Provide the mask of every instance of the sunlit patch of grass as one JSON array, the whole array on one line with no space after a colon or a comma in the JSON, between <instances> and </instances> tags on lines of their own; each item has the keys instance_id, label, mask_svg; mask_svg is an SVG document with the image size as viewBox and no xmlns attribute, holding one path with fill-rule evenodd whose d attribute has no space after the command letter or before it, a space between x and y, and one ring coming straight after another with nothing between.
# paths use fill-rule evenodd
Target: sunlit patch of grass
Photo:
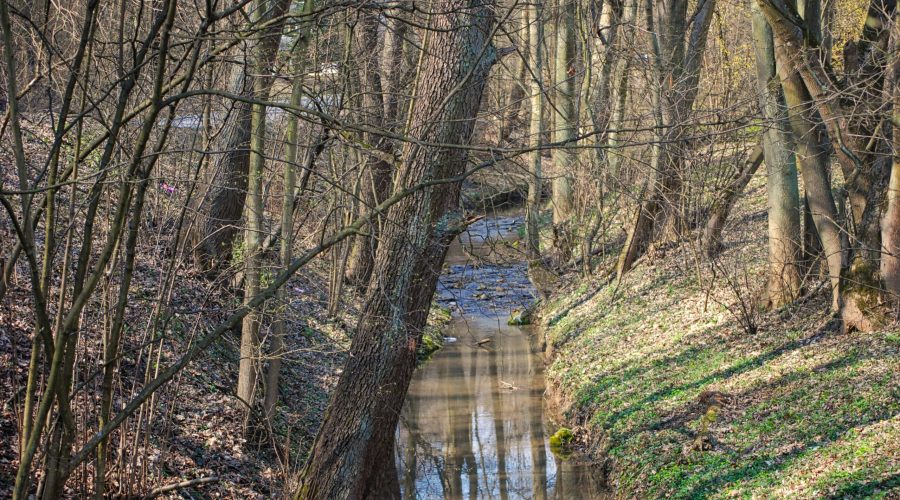
<instances>
[{"instance_id":1,"label":"sunlit patch of grass","mask_svg":"<svg viewBox=\"0 0 900 500\"><path fill-rule=\"evenodd\" d=\"M595 292L593 287L573 286L569 293L553 298L543 317L559 317L547 333L557 354L547 374L550 387L558 391L570 422L609 435L609 455L613 463L611 481L623 496L652 497L875 497L900 490L900 336L897 331L868 334L842 334L827 313L827 297L817 297L800 306L763 315L759 334L746 335L726 308L736 299L719 285L710 286L706 275L701 279L685 264L678 269L661 264L636 268L617 289L613 285ZM724 402L709 430L712 443L708 448L690 451L710 394L721 394ZM751 275L757 276L765 264L765 240L728 251L721 258L745 262ZM753 219L751 233L765 235L765 219ZM679 261L684 255L666 256L667 261Z\"/></svg>"}]
</instances>

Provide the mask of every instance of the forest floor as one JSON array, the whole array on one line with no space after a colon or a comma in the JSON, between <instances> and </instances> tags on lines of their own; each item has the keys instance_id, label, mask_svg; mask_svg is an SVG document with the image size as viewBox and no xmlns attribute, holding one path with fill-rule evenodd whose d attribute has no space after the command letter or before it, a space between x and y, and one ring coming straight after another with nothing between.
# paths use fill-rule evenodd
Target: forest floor
<instances>
[{"instance_id":1,"label":"forest floor","mask_svg":"<svg viewBox=\"0 0 900 500\"><path fill-rule=\"evenodd\" d=\"M347 307L339 318L327 318L326 299L317 283L322 283L321 271L314 266L300 273L288 286L288 300L280 312L288 323L286 343L291 349L284 359L279 409L272 433L258 431L247 440L242 432L245 413L234 395L239 357L239 334L228 333L192 363L158 395L154 409L156 415L146 446L139 449L133 459L148 466L112 470L110 480L111 491L143 493L166 484L207 477L217 477L215 482L175 492L212 497L265 498L285 491L286 481L296 476L320 422L332 387L336 383L349 342L348 331L356 315L356 307ZM0 364L18 368L3 371L0 416L0 497L7 495L19 461L13 439L16 433L19 390L26 381L30 343L31 315L27 293L22 287L11 289L0 310ZM230 304L226 293L210 301L207 284L201 278L185 275L176 290L175 307L196 311L203 307L206 325L195 324L196 313L175 314L162 337L162 350L156 363L161 368L176 360L193 339L217 321L215 310L227 311ZM135 356L140 350L127 346L119 375L127 392L152 364ZM143 329L151 310L148 301L137 300L129 312L129 323ZM81 378L87 378L98 358L97 345L91 341L81 352ZM154 271L148 266L138 266L135 283L155 284ZM94 384L85 384L78 404L90 404L99 388ZM72 478L69 494L78 498L88 483ZM132 456L136 452L127 445L114 451ZM87 322L83 336L97 327Z\"/></svg>"},{"instance_id":2,"label":"forest floor","mask_svg":"<svg viewBox=\"0 0 900 500\"><path fill-rule=\"evenodd\" d=\"M337 317L327 315L330 260L318 258L302 269L286 286L286 302L269 304L265 312L270 319L278 315L286 320L288 353L283 359L279 407L271 432L260 429L246 437L242 431L246 412L234 395L239 357L240 332L228 332L160 391L154 402L151 430L144 445L133 446L134 429L129 421L127 439L115 433L111 475L107 482L114 495L144 494L160 486L203 478L216 478L213 482L181 489L169 495L176 499L183 494L217 498L275 498L292 491L346 357L362 304L361 295L347 288ZM157 247L165 244L165 236L151 234L144 243L148 248L138 254L127 321L134 334L126 337L118 378L123 397L140 388L145 376L176 361L193 340L221 321L240 300L239 291L209 281L186 264L179 264L171 302L173 313L156 339L148 343L145 334L168 263L159 261ZM23 262L0 306L0 431L0 499L10 496L18 462L17 430L26 380L34 320ZM83 320L76 376L82 382L73 401L76 408L95 408L100 388L94 373L100 362L100 339L107 317L87 315ZM440 346L440 326L449 320L448 310L455 307L459 293L470 290L472 302L480 291L476 284L466 291L453 280L441 284L441 307L433 307L421 355L423 359ZM508 300L519 299L525 293L497 276L479 276L482 282L503 284ZM86 496L90 481L73 478L66 493L72 497ZM77 446L94 431L95 419L80 425ZM146 345L160 346L156 359L147 359ZM115 455L128 456L129 466L119 467ZM262 334L265 339L271 334L270 321L265 321ZM118 397L112 412L117 411L128 400ZM476 182L467 192L479 192L484 187ZM528 287L522 267L520 288ZM108 289L117 290L117 283L106 283Z\"/></svg>"},{"instance_id":3,"label":"forest floor","mask_svg":"<svg viewBox=\"0 0 900 500\"><path fill-rule=\"evenodd\" d=\"M573 276L568 287L543 306L542 315L552 360L547 373L548 396L566 423L574 427L587 450L606 461L610 484L624 497L769 497L773 498L862 497L900 498L900 331L895 329L870 334L841 332L839 323L829 314L827 293L818 277L806 286L810 293L793 306L762 313L753 307L762 288L766 257L766 190L758 178L739 203L725 232L725 251L712 263L700 261L691 244L649 253L619 284L600 278L587 282ZM600 269L612 268L616 255L601 257Z\"/></svg>"}]
</instances>

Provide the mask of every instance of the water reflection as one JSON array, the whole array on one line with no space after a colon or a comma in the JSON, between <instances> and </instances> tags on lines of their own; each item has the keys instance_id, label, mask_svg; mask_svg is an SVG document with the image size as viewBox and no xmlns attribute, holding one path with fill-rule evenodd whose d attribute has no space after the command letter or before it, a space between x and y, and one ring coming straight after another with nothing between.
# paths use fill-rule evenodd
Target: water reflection
<instances>
[{"instance_id":1,"label":"water reflection","mask_svg":"<svg viewBox=\"0 0 900 500\"><path fill-rule=\"evenodd\" d=\"M543 415L544 385L541 360L531 352L528 334L519 328L507 326L502 319L482 316L454 319L446 335L457 338L456 342L448 343L436 356L417 372L411 385L398 430L397 443L397 463L404 498L500 498L601 498L601 493L594 481L595 473L591 468L558 461L549 450ZM491 342L478 344L488 337Z\"/></svg>"}]
</instances>

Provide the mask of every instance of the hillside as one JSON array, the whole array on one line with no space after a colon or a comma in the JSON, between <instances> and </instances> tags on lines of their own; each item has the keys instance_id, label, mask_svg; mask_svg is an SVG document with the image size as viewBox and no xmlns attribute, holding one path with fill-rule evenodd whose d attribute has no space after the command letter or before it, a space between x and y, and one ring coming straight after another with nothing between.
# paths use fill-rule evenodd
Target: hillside
<instances>
[{"instance_id":1,"label":"hillside","mask_svg":"<svg viewBox=\"0 0 900 500\"><path fill-rule=\"evenodd\" d=\"M618 284L599 279L574 284L546 305L542 314L552 360L548 370L548 396L559 410L563 421L579 430L580 438L594 456L605 460L611 483L623 497L730 497L899 497L900 488L900 333L896 329L868 334L841 333L839 323L826 313L828 296L818 279L807 284L808 295L792 307L764 313L749 308L763 284L766 248L765 187L757 178L738 206L725 232L726 249L713 264L698 261L690 245L646 258ZM600 267L613 265L612 255Z\"/></svg>"}]
</instances>

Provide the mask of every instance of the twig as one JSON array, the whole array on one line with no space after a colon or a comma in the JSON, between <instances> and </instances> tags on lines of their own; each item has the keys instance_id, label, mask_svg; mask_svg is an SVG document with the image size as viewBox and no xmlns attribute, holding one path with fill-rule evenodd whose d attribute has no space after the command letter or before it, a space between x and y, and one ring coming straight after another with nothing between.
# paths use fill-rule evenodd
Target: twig
<instances>
[{"instance_id":1,"label":"twig","mask_svg":"<svg viewBox=\"0 0 900 500\"><path fill-rule=\"evenodd\" d=\"M168 492L199 485L217 482L220 480L218 476L212 476L208 477L203 477L171 484L159 487L153 490L148 494L143 497L144 500L151 499Z\"/></svg>"}]
</instances>

